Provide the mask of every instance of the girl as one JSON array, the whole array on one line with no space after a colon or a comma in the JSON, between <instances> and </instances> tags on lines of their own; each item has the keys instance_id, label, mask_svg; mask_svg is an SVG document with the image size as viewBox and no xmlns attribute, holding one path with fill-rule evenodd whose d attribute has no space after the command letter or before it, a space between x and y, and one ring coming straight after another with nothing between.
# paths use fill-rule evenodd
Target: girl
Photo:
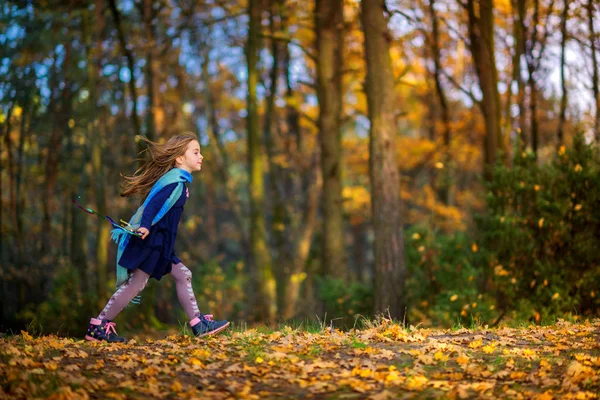
<instances>
[{"instance_id":1,"label":"girl","mask_svg":"<svg viewBox=\"0 0 600 400\"><path fill-rule=\"evenodd\" d=\"M139 236L134 236L118 229L112 230L112 238L119 244L117 256L117 290L97 318L92 318L85 338L89 340L115 342L125 342L124 338L117 336L114 319L120 311L142 291L150 277L160 280L164 275L171 274L175 281L178 299L190 319L190 325L195 336L200 337L217 333L230 326L228 321L212 321L212 315L204 315L199 311L191 284L192 273L174 253L174 244L181 215L189 192L184 183L192 181L192 172L201 170L203 158L197 137L189 132L171 138L162 145L141 137L148 145L151 157L132 177L125 177L124 191L121 196L128 197L139 193L146 199L129 222Z\"/></svg>"}]
</instances>

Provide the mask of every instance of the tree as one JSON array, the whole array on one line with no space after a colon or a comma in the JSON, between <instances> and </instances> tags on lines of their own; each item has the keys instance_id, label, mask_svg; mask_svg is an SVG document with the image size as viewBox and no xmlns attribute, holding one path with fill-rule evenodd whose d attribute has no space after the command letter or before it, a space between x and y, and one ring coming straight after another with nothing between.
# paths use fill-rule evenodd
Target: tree
<instances>
[{"instance_id":1,"label":"tree","mask_svg":"<svg viewBox=\"0 0 600 400\"><path fill-rule=\"evenodd\" d=\"M405 290L406 270L404 260L403 228L400 208L400 178L396 160L396 130L395 121L394 80L390 55L389 34L387 27L387 21L384 15L384 0L362 0L361 5L361 17L365 38L365 51L367 63L366 89L370 124L369 137L369 159L372 207L372 218L375 237L374 243L375 265L375 311L384 312L388 310L391 316L400 320L404 319L407 304Z\"/></svg>"},{"instance_id":2,"label":"tree","mask_svg":"<svg viewBox=\"0 0 600 400\"><path fill-rule=\"evenodd\" d=\"M482 94L481 107L485 123L484 160L484 175L486 179L491 179L490 170L496 162L496 152L502 149L501 118L501 111L500 98L498 90L498 77L494 49L494 19L493 0L468 0L466 5L468 18L469 46L473 59L479 84Z\"/></svg>"},{"instance_id":3,"label":"tree","mask_svg":"<svg viewBox=\"0 0 600 400\"><path fill-rule=\"evenodd\" d=\"M256 92L259 74L257 67L259 59L260 43L259 39L260 31L260 19L261 13L259 0L250 0L248 7L250 17L249 21L248 38L246 49L248 85L247 102L247 134L248 162L250 194L250 245L253 276L257 291L255 317L260 320L274 321L276 313L276 285L272 270L271 259L267 243L264 209L264 193L263 158L258 118L257 97Z\"/></svg>"},{"instance_id":4,"label":"tree","mask_svg":"<svg viewBox=\"0 0 600 400\"><path fill-rule=\"evenodd\" d=\"M599 65L597 55L597 41L594 22L594 6L595 2L592 0L588 0L586 7L588 19L589 39L590 40L592 64L592 91L594 98L595 107L594 130L595 139L596 143L600 143L600 86L599 70L598 72Z\"/></svg>"},{"instance_id":5,"label":"tree","mask_svg":"<svg viewBox=\"0 0 600 400\"><path fill-rule=\"evenodd\" d=\"M559 118L557 136L557 149L564 144L564 127L566 120L566 111L568 99L566 79L565 72L566 64L567 25L569 5L569 0L563 0L563 9L561 23L561 45L560 68L561 84L562 94L560 106Z\"/></svg>"},{"instance_id":6,"label":"tree","mask_svg":"<svg viewBox=\"0 0 600 400\"><path fill-rule=\"evenodd\" d=\"M344 25L342 0L316 0L315 16L316 20L317 76L317 94L320 108L318 123L321 153L323 184L323 197L322 201L323 217L323 245L322 270L324 274L336 278L347 279L347 266L344 243L341 171L341 156L342 150L341 139L342 90L343 40Z\"/></svg>"}]
</instances>

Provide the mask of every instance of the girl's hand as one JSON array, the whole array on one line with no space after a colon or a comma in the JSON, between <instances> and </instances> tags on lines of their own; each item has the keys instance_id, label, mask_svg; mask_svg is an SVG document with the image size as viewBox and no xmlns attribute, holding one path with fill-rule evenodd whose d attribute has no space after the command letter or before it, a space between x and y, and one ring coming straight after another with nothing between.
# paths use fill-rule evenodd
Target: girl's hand
<instances>
[{"instance_id":1,"label":"girl's hand","mask_svg":"<svg viewBox=\"0 0 600 400\"><path fill-rule=\"evenodd\" d=\"M140 227L139 229L138 227L137 233L141 234L140 238L143 240L144 239L148 236L149 232L149 230L148 229L144 227Z\"/></svg>"}]
</instances>

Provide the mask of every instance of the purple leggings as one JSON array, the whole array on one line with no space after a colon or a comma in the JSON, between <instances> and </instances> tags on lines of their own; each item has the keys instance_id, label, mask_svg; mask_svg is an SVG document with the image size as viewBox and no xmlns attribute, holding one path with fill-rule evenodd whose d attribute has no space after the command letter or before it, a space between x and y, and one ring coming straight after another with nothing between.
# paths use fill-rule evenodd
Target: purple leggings
<instances>
[{"instance_id":1,"label":"purple leggings","mask_svg":"<svg viewBox=\"0 0 600 400\"><path fill-rule=\"evenodd\" d=\"M105 307L99 315L98 319L107 320L113 320L125 307L129 302L143 290L147 283L149 275L140 269L136 269L125 284L121 285L117 291L112 296ZM172 270L171 274L175 280L177 295L180 303L190 320L194 319L199 312L195 296L191 285L192 272L181 263L172 265Z\"/></svg>"}]
</instances>

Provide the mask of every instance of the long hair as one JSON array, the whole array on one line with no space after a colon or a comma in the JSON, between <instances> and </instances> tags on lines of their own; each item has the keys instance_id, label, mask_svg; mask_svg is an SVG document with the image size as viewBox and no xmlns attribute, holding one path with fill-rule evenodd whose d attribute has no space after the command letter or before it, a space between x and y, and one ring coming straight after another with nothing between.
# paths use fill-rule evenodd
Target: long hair
<instances>
[{"instance_id":1,"label":"long hair","mask_svg":"<svg viewBox=\"0 0 600 400\"><path fill-rule=\"evenodd\" d=\"M128 197L140 194L144 199L158 179L176 165L176 158L185 154L189 143L197 139L196 135L190 132L186 132L169 138L164 144L154 142L143 136L135 137L147 143L148 147L145 151L149 152L150 156L132 176L122 176L124 181L121 186L122 190L121 197Z\"/></svg>"}]
</instances>

